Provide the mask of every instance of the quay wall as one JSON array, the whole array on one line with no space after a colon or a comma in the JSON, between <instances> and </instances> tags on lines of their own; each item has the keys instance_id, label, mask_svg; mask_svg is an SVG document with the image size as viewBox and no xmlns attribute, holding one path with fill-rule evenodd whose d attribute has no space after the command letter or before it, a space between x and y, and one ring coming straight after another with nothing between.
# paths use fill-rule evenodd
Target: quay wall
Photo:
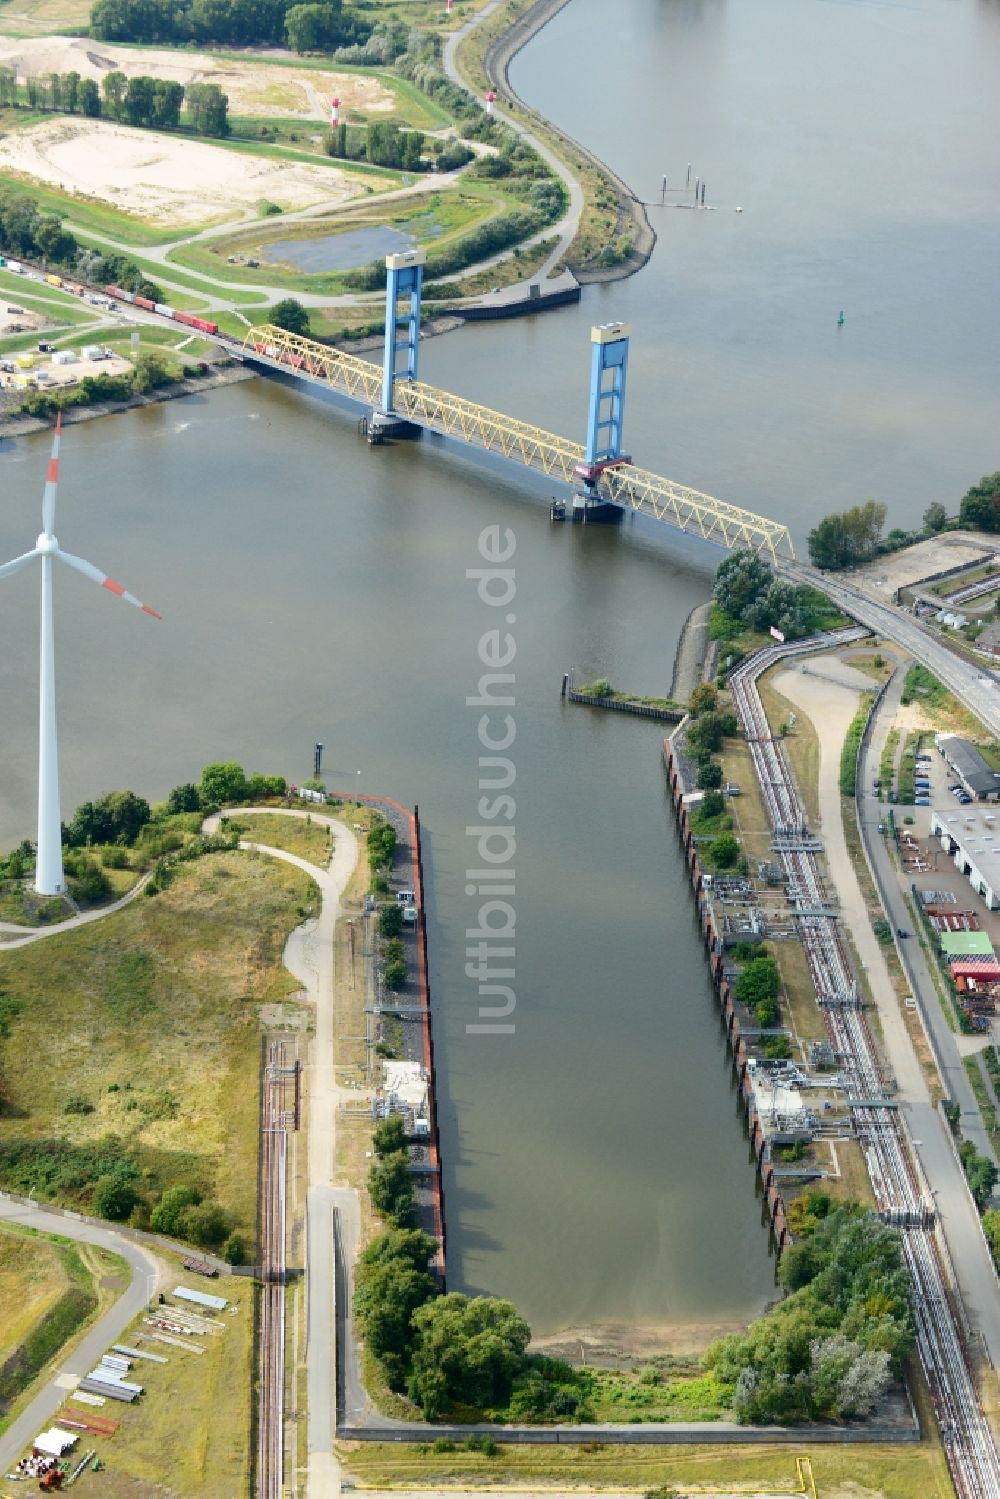
<instances>
[{"instance_id":1,"label":"quay wall","mask_svg":"<svg viewBox=\"0 0 1000 1499\"><path fill-rule=\"evenodd\" d=\"M751 1081L747 1067L748 1053L735 1008L731 987L724 975L723 944L713 922L710 904L705 893L703 876L688 812L682 801L686 791L671 738L665 738L663 744L664 764L708 958L711 977L719 999L737 1081L745 1109L748 1131L779 1257L791 1241L784 1205L773 1167L767 1155L766 1140L754 1099Z\"/></svg>"}]
</instances>

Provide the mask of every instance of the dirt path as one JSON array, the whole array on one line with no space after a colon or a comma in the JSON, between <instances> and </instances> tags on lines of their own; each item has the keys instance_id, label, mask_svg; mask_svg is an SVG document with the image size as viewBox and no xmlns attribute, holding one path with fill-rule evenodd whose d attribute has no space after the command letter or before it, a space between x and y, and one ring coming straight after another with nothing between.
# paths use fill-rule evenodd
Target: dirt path
<instances>
[{"instance_id":1,"label":"dirt path","mask_svg":"<svg viewBox=\"0 0 1000 1499\"><path fill-rule=\"evenodd\" d=\"M909 1038L882 949L872 929L867 908L847 846L841 814L839 779L841 749L850 723L858 710L860 691L843 684L848 673L869 688L872 682L854 669L823 659L813 663L811 671L783 670L773 680L772 686L813 720L819 738L820 752L818 795L825 858L839 899L843 923L851 933L859 959L865 970L878 1013L888 1057L897 1079L900 1101L928 1103L927 1087L916 1055Z\"/></svg>"}]
</instances>

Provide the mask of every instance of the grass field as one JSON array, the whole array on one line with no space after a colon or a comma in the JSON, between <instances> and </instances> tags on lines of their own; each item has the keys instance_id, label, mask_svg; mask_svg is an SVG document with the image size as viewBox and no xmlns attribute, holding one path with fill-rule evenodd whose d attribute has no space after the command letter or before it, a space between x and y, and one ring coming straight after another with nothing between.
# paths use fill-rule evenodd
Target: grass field
<instances>
[{"instance_id":1,"label":"grass field","mask_svg":"<svg viewBox=\"0 0 1000 1499\"><path fill-rule=\"evenodd\" d=\"M331 850L331 836L328 827L304 818L294 818L276 814L242 814L238 810L226 815L223 829L238 831L241 839L285 850L322 868L328 863Z\"/></svg>"},{"instance_id":2,"label":"grass field","mask_svg":"<svg viewBox=\"0 0 1000 1499\"><path fill-rule=\"evenodd\" d=\"M204 275L245 285L260 284L307 292L336 295L350 289L344 286L344 272L303 272L281 262L268 263L264 258L269 244L292 239L303 242L325 236L336 236L368 227L385 225L407 234L432 251L444 247L503 211L504 200L492 190L465 187L384 204L374 200L348 205L340 212L284 225L280 219L272 219L234 233L203 242L179 245L169 252L169 265L179 264ZM226 264L226 257L235 253L262 260L259 268Z\"/></svg>"},{"instance_id":3,"label":"grass field","mask_svg":"<svg viewBox=\"0 0 1000 1499\"><path fill-rule=\"evenodd\" d=\"M131 1376L145 1387L144 1397L132 1407L106 1407L101 1414L120 1421L118 1431L109 1439L87 1437L85 1445L97 1448L103 1471L96 1487L103 1499L132 1499L138 1495L198 1496L202 1499L233 1499L247 1493L251 1434L253 1312L254 1282L247 1277L227 1277L210 1288L238 1309L233 1315L228 1308L218 1319L224 1330L196 1340L205 1350L202 1355L152 1341L141 1341L150 1330L139 1317L120 1340L167 1358L167 1364L137 1360ZM166 1256L184 1284L193 1284L174 1257ZM81 1492L94 1492L94 1480L84 1480ZM61 1415L78 1409L70 1398Z\"/></svg>"},{"instance_id":4,"label":"grass field","mask_svg":"<svg viewBox=\"0 0 1000 1499\"><path fill-rule=\"evenodd\" d=\"M55 1247L44 1240L0 1227L0 1305L4 1310L3 1320L0 1324L0 1364L19 1344L32 1327L49 1312L68 1283L66 1273Z\"/></svg>"},{"instance_id":5,"label":"grass field","mask_svg":"<svg viewBox=\"0 0 1000 1499\"><path fill-rule=\"evenodd\" d=\"M0 1230L0 1307L4 1315L0 1330L0 1430L4 1429L30 1401L42 1380L67 1347L72 1345L96 1315L112 1302L128 1283L127 1268L119 1256L96 1246L80 1244L18 1225L6 1224Z\"/></svg>"},{"instance_id":6,"label":"grass field","mask_svg":"<svg viewBox=\"0 0 1000 1499\"><path fill-rule=\"evenodd\" d=\"M174 284L201 293L202 297L220 296L235 304L265 304L268 300L264 294L227 285L220 285L193 275L178 268L173 264L166 266L147 260L129 250L129 257L150 280L162 286L169 304L184 307L183 299L177 296ZM77 233L80 243L105 253L111 248L106 242L95 240L84 233ZM217 274L221 268L213 267Z\"/></svg>"},{"instance_id":7,"label":"grass field","mask_svg":"<svg viewBox=\"0 0 1000 1499\"><path fill-rule=\"evenodd\" d=\"M59 934L16 952L0 953L0 983L23 1003L4 1044L4 1069L11 1097L0 1156L0 1179L19 1191L34 1186L37 1194L89 1206L94 1169L85 1165L113 1137L117 1155L127 1154L139 1164L139 1188L150 1204L163 1187L183 1181L200 1182L243 1231L253 1236L255 1219L259 1042L257 1006L286 997L296 986L281 961L285 937L314 903L314 887L304 874L283 864L228 852L181 865L171 886L153 898L144 897L98 924ZM69 1099L82 1099L93 1112L63 1112ZM46 1152L43 1159L24 1155L28 1143Z\"/></svg>"},{"instance_id":8,"label":"grass field","mask_svg":"<svg viewBox=\"0 0 1000 1499\"><path fill-rule=\"evenodd\" d=\"M440 1485L520 1489L534 1482L572 1488L650 1489L662 1485L729 1493L738 1489L798 1491L794 1459L803 1447L701 1446L616 1446L595 1441L578 1447L502 1447L496 1458L473 1452L440 1453L392 1444L337 1444L346 1471L360 1484L370 1487L430 1488ZM928 1442L911 1447L848 1445L811 1452L818 1499L953 1499L954 1493L941 1447Z\"/></svg>"}]
</instances>

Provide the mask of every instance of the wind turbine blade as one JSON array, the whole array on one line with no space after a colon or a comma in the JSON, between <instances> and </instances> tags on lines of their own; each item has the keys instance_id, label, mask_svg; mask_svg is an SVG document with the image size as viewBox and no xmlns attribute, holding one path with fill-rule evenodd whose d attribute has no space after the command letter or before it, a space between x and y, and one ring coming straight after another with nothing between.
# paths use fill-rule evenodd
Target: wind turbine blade
<instances>
[{"instance_id":1,"label":"wind turbine blade","mask_svg":"<svg viewBox=\"0 0 1000 1499\"><path fill-rule=\"evenodd\" d=\"M61 431L61 410L57 417L52 449L43 496L42 509L43 533L52 534L55 517L59 462L59 451Z\"/></svg>"},{"instance_id":2,"label":"wind turbine blade","mask_svg":"<svg viewBox=\"0 0 1000 1499\"><path fill-rule=\"evenodd\" d=\"M0 567L0 577L9 575L18 571L40 554L34 548L33 550L16 558Z\"/></svg>"},{"instance_id":3,"label":"wind turbine blade","mask_svg":"<svg viewBox=\"0 0 1000 1499\"><path fill-rule=\"evenodd\" d=\"M54 554L66 564L130 604L157 619L163 618L157 612L127 591L118 583L93 565L77 556L68 553L58 548Z\"/></svg>"}]
</instances>

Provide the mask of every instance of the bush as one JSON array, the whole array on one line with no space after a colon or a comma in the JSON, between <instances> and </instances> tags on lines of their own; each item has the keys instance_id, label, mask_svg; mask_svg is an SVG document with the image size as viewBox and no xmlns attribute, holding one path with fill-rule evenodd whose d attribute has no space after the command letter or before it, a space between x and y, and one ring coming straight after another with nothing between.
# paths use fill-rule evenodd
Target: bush
<instances>
[{"instance_id":1,"label":"bush","mask_svg":"<svg viewBox=\"0 0 1000 1499\"><path fill-rule=\"evenodd\" d=\"M372 1166L369 1174L368 1187L373 1207L380 1216L399 1226L408 1225L412 1219L414 1202L414 1185L408 1169L408 1157L405 1150L399 1150L382 1157Z\"/></svg>"},{"instance_id":2,"label":"bush","mask_svg":"<svg viewBox=\"0 0 1000 1499\"><path fill-rule=\"evenodd\" d=\"M718 790L722 785L723 781L723 768L718 762L705 758L699 762L696 784L698 788L709 792Z\"/></svg>"},{"instance_id":3,"label":"bush","mask_svg":"<svg viewBox=\"0 0 1000 1499\"><path fill-rule=\"evenodd\" d=\"M231 1265L243 1265L247 1263L248 1247L244 1236L237 1232L233 1232L226 1239L222 1247L221 1255L224 1260Z\"/></svg>"},{"instance_id":4,"label":"bush","mask_svg":"<svg viewBox=\"0 0 1000 1499\"><path fill-rule=\"evenodd\" d=\"M720 790L707 790L698 809L702 818L706 820L716 817L723 813L725 806L725 799Z\"/></svg>"},{"instance_id":5,"label":"bush","mask_svg":"<svg viewBox=\"0 0 1000 1499\"><path fill-rule=\"evenodd\" d=\"M180 1184L164 1191L151 1216L151 1225L154 1231L170 1236L175 1236L179 1233L182 1214L190 1207L201 1203L201 1193L195 1186Z\"/></svg>"},{"instance_id":6,"label":"bush","mask_svg":"<svg viewBox=\"0 0 1000 1499\"><path fill-rule=\"evenodd\" d=\"M102 1217L117 1221L126 1220L141 1198L130 1177L120 1174L112 1174L101 1177L95 1185L93 1199L95 1212Z\"/></svg>"},{"instance_id":7,"label":"bush","mask_svg":"<svg viewBox=\"0 0 1000 1499\"><path fill-rule=\"evenodd\" d=\"M408 970L405 962L397 959L387 963L384 972L385 988L394 993L405 987L408 975Z\"/></svg>"},{"instance_id":8,"label":"bush","mask_svg":"<svg viewBox=\"0 0 1000 1499\"><path fill-rule=\"evenodd\" d=\"M95 1106L84 1096L77 1094L69 1097L64 1103L62 1113L69 1115L86 1115L95 1112Z\"/></svg>"},{"instance_id":9,"label":"bush","mask_svg":"<svg viewBox=\"0 0 1000 1499\"><path fill-rule=\"evenodd\" d=\"M740 845L736 837L730 833L724 833L715 839L710 846L710 851L713 862L718 869L729 869L735 866L739 858L740 852Z\"/></svg>"},{"instance_id":10,"label":"bush","mask_svg":"<svg viewBox=\"0 0 1000 1499\"><path fill-rule=\"evenodd\" d=\"M379 934L384 937L397 937L402 930L403 924L402 909L398 903L393 903L382 906L379 912L378 923Z\"/></svg>"},{"instance_id":11,"label":"bush","mask_svg":"<svg viewBox=\"0 0 1000 1499\"><path fill-rule=\"evenodd\" d=\"M185 1208L180 1215L179 1224L179 1232L181 1237L205 1248L217 1246L223 1243L230 1231L230 1225L226 1214L218 1204L209 1202Z\"/></svg>"},{"instance_id":12,"label":"bush","mask_svg":"<svg viewBox=\"0 0 1000 1499\"><path fill-rule=\"evenodd\" d=\"M405 1127L401 1115L392 1114L377 1124L373 1133L373 1145L376 1155L381 1158L398 1152L405 1149L406 1141Z\"/></svg>"}]
</instances>

